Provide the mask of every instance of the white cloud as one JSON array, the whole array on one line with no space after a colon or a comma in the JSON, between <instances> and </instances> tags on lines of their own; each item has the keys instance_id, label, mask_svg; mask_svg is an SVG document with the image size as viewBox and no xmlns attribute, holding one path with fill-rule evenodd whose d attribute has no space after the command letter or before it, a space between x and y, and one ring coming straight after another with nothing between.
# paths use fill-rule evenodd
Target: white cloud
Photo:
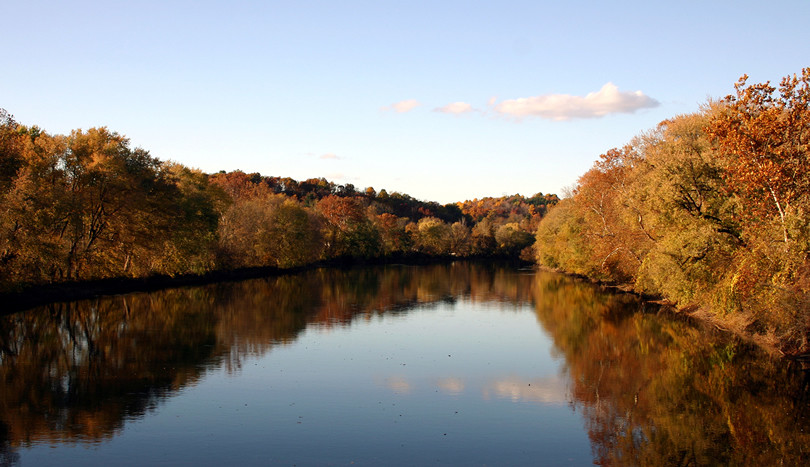
<instances>
[{"instance_id":1,"label":"white cloud","mask_svg":"<svg viewBox=\"0 0 810 467\"><path fill-rule=\"evenodd\" d=\"M409 99L394 103L389 106L382 107L382 110L392 110L399 113L404 113L408 112L422 104L414 99Z\"/></svg>"},{"instance_id":2,"label":"white cloud","mask_svg":"<svg viewBox=\"0 0 810 467\"><path fill-rule=\"evenodd\" d=\"M324 159L335 160L340 159L340 157L333 153L329 153L319 156L320 159Z\"/></svg>"},{"instance_id":3,"label":"white cloud","mask_svg":"<svg viewBox=\"0 0 810 467\"><path fill-rule=\"evenodd\" d=\"M343 173L330 173L326 175L325 174L325 178L331 181L346 181L351 180Z\"/></svg>"},{"instance_id":4,"label":"white cloud","mask_svg":"<svg viewBox=\"0 0 810 467\"><path fill-rule=\"evenodd\" d=\"M633 113L639 109L657 107L660 103L639 91L631 92L621 91L612 83L608 82L597 92L588 93L585 97L565 94L550 94L532 97L507 100L495 105L495 111L503 115L517 118L532 117L537 117L555 120L567 120L575 118L596 118L615 113Z\"/></svg>"},{"instance_id":5,"label":"white cloud","mask_svg":"<svg viewBox=\"0 0 810 467\"><path fill-rule=\"evenodd\" d=\"M467 113L473 112L474 109L472 108L471 104L463 102L453 102L442 107L436 108L435 107L434 112L438 112L459 115Z\"/></svg>"}]
</instances>

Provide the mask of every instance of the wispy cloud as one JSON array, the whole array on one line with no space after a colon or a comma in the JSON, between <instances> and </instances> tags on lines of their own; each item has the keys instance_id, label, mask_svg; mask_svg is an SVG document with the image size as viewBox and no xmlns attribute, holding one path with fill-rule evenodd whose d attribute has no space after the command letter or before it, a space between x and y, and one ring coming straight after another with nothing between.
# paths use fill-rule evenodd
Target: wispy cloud
<instances>
[{"instance_id":1,"label":"wispy cloud","mask_svg":"<svg viewBox=\"0 0 810 467\"><path fill-rule=\"evenodd\" d=\"M327 153L320 156L319 155L319 159L330 160L336 160L341 159L340 157L333 153Z\"/></svg>"},{"instance_id":2,"label":"wispy cloud","mask_svg":"<svg viewBox=\"0 0 810 467\"><path fill-rule=\"evenodd\" d=\"M389 106L381 107L385 111L392 110L399 113L404 113L408 112L421 105L421 103L414 99L409 99L394 103Z\"/></svg>"},{"instance_id":3,"label":"wispy cloud","mask_svg":"<svg viewBox=\"0 0 810 467\"><path fill-rule=\"evenodd\" d=\"M640 109L657 107L661 103L639 91L632 92L621 91L612 83L608 82L597 92L588 93L585 97L565 94L551 94L506 100L495 105L494 101L490 100L496 112L503 115L519 119L527 117L536 117L554 120L567 120L577 118L597 118L616 113L633 113Z\"/></svg>"},{"instance_id":4,"label":"wispy cloud","mask_svg":"<svg viewBox=\"0 0 810 467\"><path fill-rule=\"evenodd\" d=\"M435 108L434 112L446 113L450 114L459 115L472 112L474 111L471 104L463 102L454 102L441 107Z\"/></svg>"},{"instance_id":5,"label":"wispy cloud","mask_svg":"<svg viewBox=\"0 0 810 467\"><path fill-rule=\"evenodd\" d=\"M328 180L337 181L346 181L350 180L350 178L346 176L346 174L338 172L334 172L336 173L330 173L325 176Z\"/></svg>"}]
</instances>

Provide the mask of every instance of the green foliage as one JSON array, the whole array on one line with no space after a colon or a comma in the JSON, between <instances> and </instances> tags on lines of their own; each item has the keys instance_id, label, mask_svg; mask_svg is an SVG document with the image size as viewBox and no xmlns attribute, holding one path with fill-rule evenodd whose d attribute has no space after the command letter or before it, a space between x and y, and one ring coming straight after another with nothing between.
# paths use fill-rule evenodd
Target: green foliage
<instances>
[{"instance_id":1,"label":"green foliage","mask_svg":"<svg viewBox=\"0 0 810 467\"><path fill-rule=\"evenodd\" d=\"M174 223L171 236L165 240L161 256L155 261L156 269L167 274L190 273L200 274L216 268L216 246L218 241L217 232L221 214L230 203L230 199L221 188L210 183L207 175L198 170L193 170L178 164L166 164L168 176L175 188Z\"/></svg>"},{"instance_id":2,"label":"green foliage","mask_svg":"<svg viewBox=\"0 0 810 467\"><path fill-rule=\"evenodd\" d=\"M655 243L643 260L636 279L636 286L644 292L661 295L681 304L708 300L707 294L716 284L740 244L739 228L732 218L739 205L738 197L728 195L722 176L722 165L714 155L709 139L703 130L711 115L708 109L701 113L677 117L661 123L656 131L646 136L644 146L644 160L635 177L637 181L632 196L644 202L643 214L650 230L655 235Z\"/></svg>"},{"instance_id":3,"label":"green foliage","mask_svg":"<svg viewBox=\"0 0 810 467\"><path fill-rule=\"evenodd\" d=\"M319 258L322 250L322 243L320 235L320 221L315 215L295 202L288 199L275 209L269 220L268 236L272 241L271 250L275 265L281 268L297 267L311 263Z\"/></svg>"},{"instance_id":4,"label":"green foliage","mask_svg":"<svg viewBox=\"0 0 810 467\"><path fill-rule=\"evenodd\" d=\"M450 253L452 244L452 236L453 232L451 227L438 218L428 217L419 220L416 230L416 245L419 251L433 255L446 255Z\"/></svg>"},{"instance_id":5,"label":"green foliage","mask_svg":"<svg viewBox=\"0 0 810 467\"><path fill-rule=\"evenodd\" d=\"M532 234L526 231L521 229L519 224L515 223L507 223L498 227L495 233L495 239L498 245L498 248L506 254L512 256L516 256L524 249L532 245L535 240Z\"/></svg>"},{"instance_id":6,"label":"green foliage","mask_svg":"<svg viewBox=\"0 0 810 467\"><path fill-rule=\"evenodd\" d=\"M583 218L575 211L576 205L572 199L568 198L560 201L548 214L541 223L537 231L535 249L537 253L537 262L542 265L576 274L595 276L597 271L588 260L591 255L589 245L583 233Z\"/></svg>"}]
</instances>

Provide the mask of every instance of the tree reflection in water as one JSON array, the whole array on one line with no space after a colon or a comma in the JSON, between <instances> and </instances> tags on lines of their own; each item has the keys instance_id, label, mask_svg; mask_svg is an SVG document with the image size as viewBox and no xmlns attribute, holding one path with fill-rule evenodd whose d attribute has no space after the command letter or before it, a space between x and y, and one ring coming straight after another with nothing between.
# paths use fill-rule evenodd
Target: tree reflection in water
<instances>
[{"instance_id":1,"label":"tree reflection in water","mask_svg":"<svg viewBox=\"0 0 810 467\"><path fill-rule=\"evenodd\" d=\"M597 463L605 465L640 465L769 464L776 460L795 465L806 462L809 448L805 385L792 366L773 360L741 343L673 317L657 315L632 296L607 293L590 284L547 272L527 273L505 267L460 262L426 267L392 266L342 270L320 269L294 275L52 305L0 318L0 465L13 464L18 458L16 449L44 443L97 442L116 436L128 420L140 418L178 390L197 383L208 371L224 368L237 373L246 357L265 354L275 347L293 342L308 326L335 327L389 313L406 313L419 305L456 300L534 304L539 323L551 335L557 352L564 357L572 407L583 414ZM493 394L529 390L518 382L490 388ZM546 401L555 396L541 392L538 386L526 400ZM458 381L443 382L451 393Z\"/></svg>"},{"instance_id":2,"label":"tree reflection in water","mask_svg":"<svg viewBox=\"0 0 810 467\"><path fill-rule=\"evenodd\" d=\"M771 359L768 355L717 331L694 325L668 314L659 315L632 296L621 294L603 294L595 288L582 286L564 277L541 273L535 282L533 294L538 320L552 334L556 347L564 357L573 389L572 406L584 414L596 464L604 465L806 465L810 457L806 375L802 377L795 366Z\"/></svg>"}]
</instances>

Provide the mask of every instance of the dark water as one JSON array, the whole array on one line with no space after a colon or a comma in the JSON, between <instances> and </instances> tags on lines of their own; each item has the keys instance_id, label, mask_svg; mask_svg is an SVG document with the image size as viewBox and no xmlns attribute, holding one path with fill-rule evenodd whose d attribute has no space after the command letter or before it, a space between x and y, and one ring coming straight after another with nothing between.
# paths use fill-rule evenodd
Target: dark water
<instances>
[{"instance_id":1,"label":"dark water","mask_svg":"<svg viewBox=\"0 0 810 467\"><path fill-rule=\"evenodd\" d=\"M593 465L807 465L810 448L807 381L797 365L773 360L726 336L650 310L630 296L611 294L561 275L463 263L425 267L394 266L348 270L318 270L292 276L128 295L45 307L0 318L0 465Z\"/></svg>"}]
</instances>

